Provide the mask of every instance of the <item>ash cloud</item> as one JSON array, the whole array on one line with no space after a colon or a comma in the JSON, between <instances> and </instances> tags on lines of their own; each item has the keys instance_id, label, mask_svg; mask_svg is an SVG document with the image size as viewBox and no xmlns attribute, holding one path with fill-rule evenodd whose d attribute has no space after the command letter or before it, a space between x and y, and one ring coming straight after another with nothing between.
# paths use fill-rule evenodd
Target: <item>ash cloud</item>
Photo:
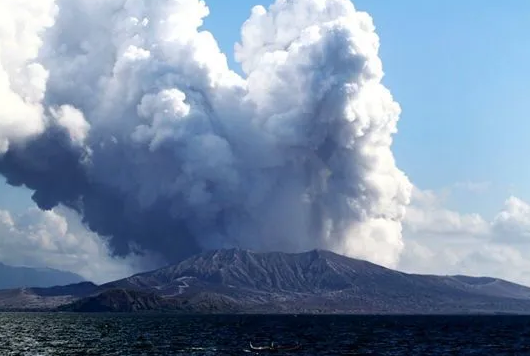
<instances>
[{"instance_id":1,"label":"ash cloud","mask_svg":"<svg viewBox=\"0 0 530 356\"><path fill-rule=\"evenodd\" d=\"M47 0L36 3L32 0L6 0L0 6L0 100L8 106L0 108L0 172L13 185L25 185L34 191L33 199L42 210L64 205L80 214L84 223L93 231L107 238L114 253L125 257L134 246L163 256L169 263L203 249L235 246L254 249L294 251L322 248L392 266L402 251L401 222L412 191L409 181L396 165L390 148L401 108L381 82L383 72L378 53L379 41L369 14L356 11L349 0L279 0L268 9L257 5L242 27L240 43L236 44L236 58L244 70L243 78L230 70L212 34L199 29L209 9L199 0ZM30 22L26 27L15 26L19 21Z\"/></svg>"}]
</instances>

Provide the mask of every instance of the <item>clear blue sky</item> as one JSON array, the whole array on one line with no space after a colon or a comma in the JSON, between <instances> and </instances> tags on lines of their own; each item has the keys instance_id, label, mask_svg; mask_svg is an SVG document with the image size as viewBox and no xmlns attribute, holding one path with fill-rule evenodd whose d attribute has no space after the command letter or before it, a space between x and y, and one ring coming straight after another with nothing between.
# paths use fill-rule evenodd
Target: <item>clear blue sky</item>
<instances>
[{"instance_id":1,"label":"clear blue sky","mask_svg":"<svg viewBox=\"0 0 530 356\"><path fill-rule=\"evenodd\" d=\"M354 2L358 9L369 12L374 19L381 42L381 55L386 74L385 81L403 110L399 126L399 133L395 138L394 152L399 166L408 174L414 184L424 189L437 189L463 181L492 181L491 191L478 196L460 195L449 203L460 211L475 211L491 216L510 193L530 202L530 166L525 163L530 148L528 108L530 69L530 2L509 0L505 1L479 1L443 0L421 1L360 0ZM255 4L269 5L272 1L242 0L206 0L211 12L204 27L213 32L234 69L239 70L233 60L233 45L239 38L240 27ZM28 204L29 194L21 189L9 189L0 179L0 207L18 211Z\"/></svg>"}]
</instances>

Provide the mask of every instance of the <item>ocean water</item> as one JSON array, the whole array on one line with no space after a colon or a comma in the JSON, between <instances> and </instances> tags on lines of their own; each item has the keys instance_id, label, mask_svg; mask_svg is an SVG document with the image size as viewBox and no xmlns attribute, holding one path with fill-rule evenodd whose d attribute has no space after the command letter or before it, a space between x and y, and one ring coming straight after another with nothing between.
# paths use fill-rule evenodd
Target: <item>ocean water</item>
<instances>
[{"instance_id":1,"label":"ocean water","mask_svg":"<svg viewBox=\"0 0 530 356\"><path fill-rule=\"evenodd\" d=\"M530 317L504 316L190 316L143 314L58 314L36 313L0 313L0 356L67 355L251 355L256 353L249 350L249 343L266 344L272 340L281 345L300 343L301 347L299 351L276 353L287 355L530 355Z\"/></svg>"}]
</instances>

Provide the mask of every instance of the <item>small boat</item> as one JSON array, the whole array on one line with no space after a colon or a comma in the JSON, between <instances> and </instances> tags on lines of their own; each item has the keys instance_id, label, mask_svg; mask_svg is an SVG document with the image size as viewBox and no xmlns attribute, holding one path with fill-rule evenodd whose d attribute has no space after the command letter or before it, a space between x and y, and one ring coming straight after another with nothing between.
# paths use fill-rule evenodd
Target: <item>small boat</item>
<instances>
[{"instance_id":1,"label":"small boat","mask_svg":"<svg viewBox=\"0 0 530 356\"><path fill-rule=\"evenodd\" d=\"M254 346L251 341L250 344L250 349L253 351L269 352L284 351L292 351L299 350L301 346L298 342L296 345L277 345L273 342L268 346Z\"/></svg>"}]
</instances>

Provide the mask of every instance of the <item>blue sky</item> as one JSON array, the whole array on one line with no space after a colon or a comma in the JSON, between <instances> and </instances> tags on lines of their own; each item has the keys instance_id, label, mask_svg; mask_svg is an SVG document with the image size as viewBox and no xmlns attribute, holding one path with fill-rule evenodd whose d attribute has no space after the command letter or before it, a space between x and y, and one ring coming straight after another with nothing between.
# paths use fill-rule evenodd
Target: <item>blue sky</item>
<instances>
[{"instance_id":1,"label":"blue sky","mask_svg":"<svg viewBox=\"0 0 530 356\"><path fill-rule=\"evenodd\" d=\"M395 138L394 151L399 167L405 171L415 185L423 189L439 189L453 185L458 182L491 182L490 189L478 198L470 196L463 191L447 203L452 207L464 212L475 211L491 217L509 194L513 194L524 200L530 200L530 166L525 164L526 152L530 151L530 140L525 139L530 126L527 116L526 98L530 97L527 80L530 76L530 40L527 35L530 31L530 3L519 1L482 1L478 7L475 1L409 1L359 0L354 3L359 10L367 11L373 17L381 42L381 55L386 75L384 80L403 110ZM240 36L240 26L248 17L252 6L259 4L268 5L273 1L209 0L210 16L206 19L205 28L213 32L233 69L240 71L233 59L233 46ZM30 194L22 189L11 189L2 182L0 186L0 207L16 211L28 206Z\"/></svg>"},{"instance_id":2,"label":"blue sky","mask_svg":"<svg viewBox=\"0 0 530 356\"><path fill-rule=\"evenodd\" d=\"M411 2L359 1L357 7L368 11L373 17L382 41L381 54L387 75L385 80L403 110L394 150L398 163L418 187L434 189L464 181L492 181L489 193L470 204L465 197L454 203L462 210L471 210L491 214L510 193L526 200L530 197L528 182L530 170L523 162L530 146L526 137L530 124L527 119L526 100L530 93L524 79L530 77L530 72L526 64L530 59L530 48L527 34L529 29L528 18L530 7L528 3L483 1L478 8L476 2L448 1Z\"/></svg>"}]
</instances>

